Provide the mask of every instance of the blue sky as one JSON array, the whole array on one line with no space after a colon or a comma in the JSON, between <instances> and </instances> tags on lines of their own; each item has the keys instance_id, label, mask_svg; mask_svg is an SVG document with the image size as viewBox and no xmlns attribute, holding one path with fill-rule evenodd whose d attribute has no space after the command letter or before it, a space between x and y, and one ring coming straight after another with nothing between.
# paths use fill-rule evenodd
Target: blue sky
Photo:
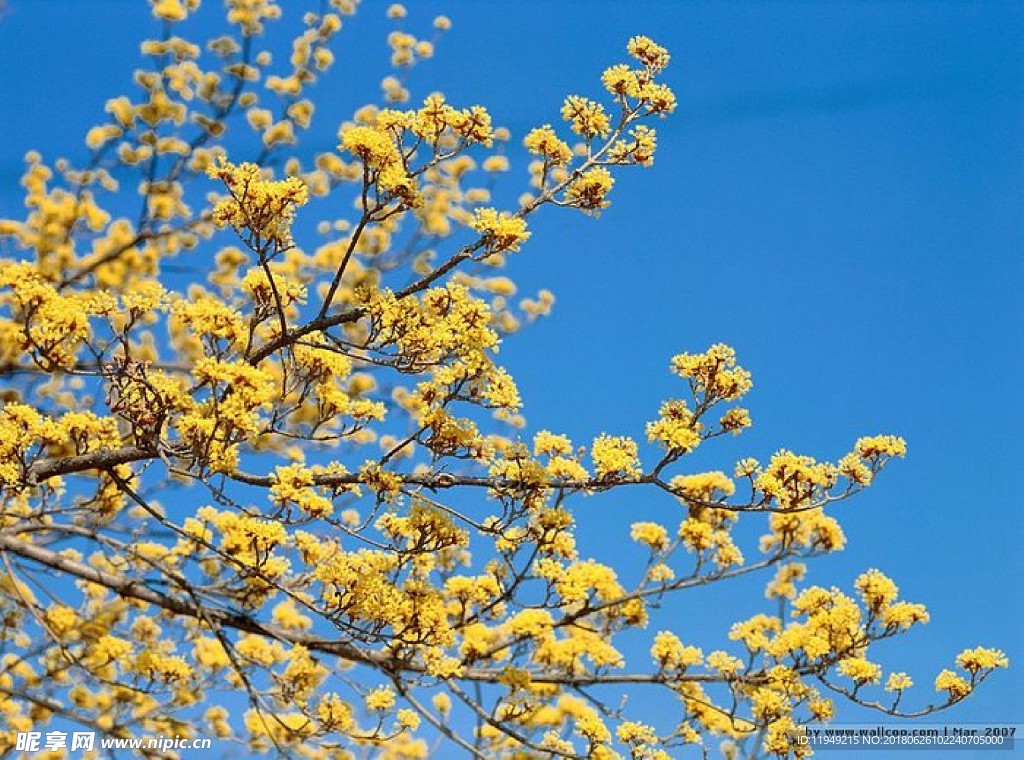
<instances>
[{"instance_id":1,"label":"blue sky","mask_svg":"<svg viewBox=\"0 0 1024 760\"><path fill-rule=\"evenodd\" d=\"M499 194L509 205L525 183L525 161L517 142L529 127L554 120L565 93L597 94L601 69L620 59L628 36L648 33L674 53L669 78L681 101L675 116L657 125L660 145L654 168L621 173L608 210L597 220L565 212L544 214L531 225L535 236L508 268L525 293L549 286L558 298L553 316L511 339L501 353L522 388L531 429L547 426L584 442L600 431L638 436L662 399L682 391L666 370L670 355L722 341L733 345L754 376L753 431L694 457L694 469L730 468L736 457L769 455L782 445L823 458L837 458L862 434L893 431L907 438L910 451L868 493L836 511L850 538L847 552L811 566L811 582L848 586L861 570L876 566L897 579L906 598L929 605L932 623L878 651L884 665L910 671L920 700L931 698L931 680L964 646L995 645L1023 664L1021 517L1021 311L1024 163L1024 5L998 2L507 2L411 3L413 30L443 10L455 21L434 59L412 73L414 97L439 88L455 102L483 102L516 135ZM84 129L99 120L104 100L126 88L141 36L153 33L144 4L130 0L10 0L11 12L0 24L0 217L17 213L21 154L30 148L82 158ZM311 147L329 146L338 121L375 94L386 67L384 4L369 2L340 36L339 66L318 91L323 117L311 135ZM640 493L582 502L578 507L582 552L595 556L614 551L630 521L670 516L672 506ZM731 619L761 610L756 587L698 598L661 613L660 620L708 646L721 641ZM1024 721L1017 670L998 674L969 701L946 714L948 721ZM876 716L843 712L843 718L873 720Z\"/></svg>"}]
</instances>

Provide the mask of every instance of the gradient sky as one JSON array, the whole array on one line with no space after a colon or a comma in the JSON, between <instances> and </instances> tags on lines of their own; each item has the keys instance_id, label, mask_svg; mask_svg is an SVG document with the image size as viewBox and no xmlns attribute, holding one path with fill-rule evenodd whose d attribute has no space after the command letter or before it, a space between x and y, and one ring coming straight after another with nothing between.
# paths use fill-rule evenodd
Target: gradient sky
<instances>
[{"instance_id":1,"label":"gradient sky","mask_svg":"<svg viewBox=\"0 0 1024 760\"><path fill-rule=\"evenodd\" d=\"M455 21L436 58L412 73L414 98L439 88L457 103L483 102L516 135L498 197L510 206L526 180L520 138L531 126L554 120L566 93L598 94L601 69L620 60L628 36L648 33L674 53L668 79L681 98L677 113L658 127L660 145L654 168L621 172L609 209L598 220L554 209L532 223L534 237L508 268L526 294L548 286L558 298L553 315L509 340L501 353L523 390L530 428L551 427L585 442L601 431L639 436L661 399L683 392L666 368L670 355L722 341L733 345L756 382L748 401L756 428L693 457L693 469L727 469L741 456L766 457L782 445L821 458L838 458L860 434L895 432L907 438L910 451L869 492L836 510L850 540L846 552L811 565L810 582L848 587L860 571L876 566L897 580L905 597L929 606L932 623L874 653L886 667L910 671L918 700L931 699L933 676L965 646L1002 647L1017 665L940 719L948 721L1024 721L1019 684L1024 658L1020 487L1024 407L1020 402L1024 146L1024 4L1013 2L515 2L411 2L411 32L443 10ZM28 148L82 158L84 130L100 119L103 101L127 88L140 37L154 33L144 3L133 0L10 0L11 12L0 24L0 216L18 214L21 156ZM340 36L339 67L318 89L322 116L303 154L330 146L338 121L375 94L386 65L384 3L368 2ZM577 504L583 556L608 556L634 519L678 519L678 507L640 492ZM761 611L758 588L748 585L697 596L659 614L658 620L705 646L721 644L730 621ZM845 719L875 721L876 715L843 711Z\"/></svg>"}]
</instances>

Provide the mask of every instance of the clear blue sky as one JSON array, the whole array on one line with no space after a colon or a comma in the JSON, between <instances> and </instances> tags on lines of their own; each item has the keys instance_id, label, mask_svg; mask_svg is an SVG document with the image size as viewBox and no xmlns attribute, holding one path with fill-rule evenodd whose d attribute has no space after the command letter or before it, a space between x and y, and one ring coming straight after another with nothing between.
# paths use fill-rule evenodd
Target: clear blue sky
<instances>
[{"instance_id":1,"label":"clear blue sky","mask_svg":"<svg viewBox=\"0 0 1024 760\"><path fill-rule=\"evenodd\" d=\"M931 680L966 645L1003 647L1015 665L946 717L963 721L1024 720L1019 687L1024 658L1022 630L1021 378L1022 192L1024 185L1024 4L1009 2L506 2L411 3L414 29L442 10L455 21L436 58L413 72L414 96L440 88L455 102L483 102L515 135L512 173L501 181L509 205L525 181L525 160L516 145L529 127L556 119L562 96L570 92L597 93L597 78L635 32L650 34L674 53L669 78L681 98L676 116L658 125L660 146L654 168L623 173L601 220L550 211L533 223L534 237L509 268L526 292L549 286L559 298L553 316L508 341L502 355L521 384L531 428L550 427L585 441L600 431L639 435L661 399L681 391L665 369L670 355L721 341L734 345L755 379L752 432L702 453L693 467L728 469L738 456L768 456L781 445L824 458L839 456L860 433L897 432L909 441L909 453L871 491L837 511L850 539L847 552L811 566L812 582L847 586L861 570L875 566L895 577L906 597L929 605L932 624L879 650L883 664L909 670L922 700L932 698ZM141 36L153 32L144 3L131 0L10 0L12 13L0 23L0 217L17 213L20 157L29 147L81 158L83 130L99 120L104 100L126 88ZM384 4L369 2L340 36L339 69L322 84L320 118L307 152L330 145L338 121L375 94L386 64ZM613 551L631 520L673 515L661 498L631 496L585 501L577 507L584 555ZM659 620L707 646L721 640L731 618L759 611L757 588L738 588L716 604L706 596L662 613Z\"/></svg>"}]
</instances>

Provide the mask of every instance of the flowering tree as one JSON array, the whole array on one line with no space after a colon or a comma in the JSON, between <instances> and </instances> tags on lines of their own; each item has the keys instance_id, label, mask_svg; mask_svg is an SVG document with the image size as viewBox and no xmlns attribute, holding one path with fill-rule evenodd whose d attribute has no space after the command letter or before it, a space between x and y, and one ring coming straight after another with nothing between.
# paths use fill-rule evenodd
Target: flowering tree
<instances>
[{"instance_id":1,"label":"flowering tree","mask_svg":"<svg viewBox=\"0 0 1024 760\"><path fill-rule=\"evenodd\" d=\"M805 561L845 547L831 507L867 488L906 445L889 434L862 438L834 464L781 449L764 462L746 458L725 471L691 472L686 455L751 425L741 401L752 381L724 344L672 359L681 397L664 401L643 432L659 453L643 465L635 439L603 434L584 447L545 429L524 440L518 388L495 356L502 340L552 307L550 292L514 302L515 285L496 271L529 239L528 219L547 206L597 213L607 206L615 172L654 163L654 119L673 113L676 98L660 78L670 54L646 36L628 40L628 60L603 72L604 100L567 96L558 126L542 125L525 135L532 181L516 209L491 208L490 183L508 165L498 146L511 137L481 106L460 107L435 94L411 107L404 74L435 45L397 29L389 37L396 74L383 80L383 106L363 106L340 129L339 144L305 164L290 154L315 112L307 92L332 65L331 44L356 0L334 0L305 15L285 67L275 69L262 34L282 13L273 0L227 0L229 34L198 44L182 37L199 0L151 0L163 34L141 45L149 65L135 73L136 92L107 101L108 119L89 131L84 165L29 154L24 178L26 218L0 221L7 256L0 266L0 359L4 405L0 415L2 674L0 678L0 747L11 748L14 733L64 720L115 736L209 735L254 751L321 757L423 757L442 741L441 756L667 758L720 738L725 756L802 755L798 727L831 719L836 696L889 715L923 715L962 700L1007 659L999 650L969 649L936 678L937 700L905 698L911 679L870 661L871 646L928 620L924 606L899 599L896 584L874 569L862 574L849 592L804 584ZM684 590L763 572L768 612L735 623L719 651L688 646L686 629L648 633L648 656L626 658L617 645L622 633L646 628L651 604L670 605ZM615 572L622 557L580 561L574 537L575 505L585 495L626 488L680 505L677 525L637 521L623 550L642 558L640 574ZM293 239L320 198L352 200L351 214L319 223L319 241ZM679 705L672 725L647 725L634 710L662 693ZM263 147L240 158L225 139L239 129L255 131ZM732 530L742 516L763 530L759 544L744 547ZM190 279L167 265L178 257L211 262Z\"/></svg>"}]
</instances>

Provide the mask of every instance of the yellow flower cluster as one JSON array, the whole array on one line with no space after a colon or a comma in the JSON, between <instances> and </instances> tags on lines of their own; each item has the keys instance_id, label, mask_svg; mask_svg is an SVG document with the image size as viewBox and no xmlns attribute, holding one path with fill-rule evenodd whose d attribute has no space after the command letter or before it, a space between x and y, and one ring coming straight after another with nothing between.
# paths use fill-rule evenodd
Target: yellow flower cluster
<instances>
[{"instance_id":1,"label":"yellow flower cluster","mask_svg":"<svg viewBox=\"0 0 1024 760\"><path fill-rule=\"evenodd\" d=\"M172 334L180 334L183 328L187 328L197 336L225 341L228 346L244 345L249 336L249 331L243 316L238 310L211 295L201 294L193 298L180 298L172 302L170 308L172 319L171 326Z\"/></svg>"},{"instance_id":2,"label":"yellow flower cluster","mask_svg":"<svg viewBox=\"0 0 1024 760\"><path fill-rule=\"evenodd\" d=\"M397 500L402 488L402 479L392 471L384 468L377 462L368 459L359 470L359 481L364 484L382 500L390 502Z\"/></svg>"},{"instance_id":3,"label":"yellow flower cluster","mask_svg":"<svg viewBox=\"0 0 1024 760\"><path fill-rule=\"evenodd\" d=\"M566 98L561 109L561 117L568 122L573 132L581 136L588 142L597 137L606 137L611 131L610 119L603 105L587 98L573 95Z\"/></svg>"},{"instance_id":4,"label":"yellow flower cluster","mask_svg":"<svg viewBox=\"0 0 1024 760\"><path fill-rule=\"evenodd\" d=\"M0 410L0 485L15 486L24 482L27 468L44 452L54 456L83 454L115 447L122 441L115 418L101 417L91 412L69 412L58 418L43 415L33 407L19 402L8 402Z\"/></svg>"},{"instance_id":5,"label":"yellow flower cluster","mask_svg":"<svg viewBox=\"0 0 1024 760\"><path fill-rule=\"evenodd\" d=\"M702 473L674 477L670 484L674 492L683 498L705 503L713 501L722 496L732 496L735 492L735 483L721 471L713 471Z\"/></svg>"},{"instance_id":6,"label":"yellow flower cluster","mask_svg":"<svg viewBox=\"0 0 1024 760\"><path fill-rule=\"evenodd\" d=\"M650 38L643 36L635 36L628 41L627 48L629 54L646 66L655 70L661 70L667 67L670 59L667 49L653 42Z\"/></svg>"},{"instance_id":7,"label":"yellow flower cluster","mask_svg":"<svg viewBox=\"0 0 1024 760\"><path fill-rule=\"evenodd\" d=\"M83 661L89 668L94 669L99 673L112 675L114 667L127 663L128 657L132 654L134 647L132 643L122 638L104 633L91 643Z\"/></svg>"},{"instance_id":8,"label":"yellow flower cluster","mask_svg":"<svg viewBox=\"0 0 1024 760\"><path fill-rule=\"evenodd\" d=\"M255 267L249 270L241 282L241 287L243 291L249 294L256 305L262 307L276 307L279 301L281 307L286 308L294 304L304 302L306 298L306 288L304 284L283 273L269 274L262 268Z\"/></svg>"},{"instance_id":9,"label":"yellow flower cluster","mask_svg":"<svg viewBox=\"0 0 1024 760\"><path fill-rule=\"evenodd\" d=\"M150 0L152 7L152 12L154 16L162 20L174 22L181 21L186 19L189 11L195 10L199 4L199 0L187 0L184 2L181 0Z\"/></svg>"},{"instance_id":10,"label":"yellow flower cluster","mask_svg":"<svg viewBox=\"0 0 1024 760\"><path fill-rule=\"evenodd\" d=\"M610 172L601 166L587 171L572 181L566 192L566 199L572 205L589 213L596 213L609 205L606 197L614 184L614 180Z\"/></svg>"},{"instance_id":11,"label":"yellow flower cluster","mask_svg":"<svg viewBox=\"0 0 1024 760\"><path fill-rule=\"evenodd\" d=\"M569 145L559 138L556 133L550 125L545 125L530 131L524 139L524 145L530 153L541 157L545 164L552 166L563 166L569 163L573 156L572 150Z\"/></svg>"},{"instance_id":12,"label":"yellow flower cluster","mask_svg":"<svg viewBox=\"0 0 1024 760\"><path fill-rule=\"evenodd\" d=\"M954 672L947 669L940 672L935 681L935 687L936 691L943 691L947 692L949 700L954 702L962 699L968 695L972 689L971 684L965 679Z\"/></svg>"},{"instance_id":13,"label":"yellow flower cluster","mask_svg":"<svg viewBox=\"0 0 1024 760\"><path fill-rule=\"evenodd\" d=\"M898 595L898 588L892 580L876 569L871 569L859 576L855 582L855 586L860 593L869 612L876 615L889 606L895 601Z\"/></svg>"},{"instance_id":14,"label":"yellow flower cluster","mask_svg":"<svg viewBox=\"0 0 1024 760\"><path fill-rule=\"evenodd\" d=\"M567 436L554 434L546 430L542 430L534 435L534 454L538 456L544 455L553 456L565 456L573 453L573 446L570 440Z\"/></svg>"},{"instance_id":15,"label":"yellow flower cluster","mask_svg":"<svg viewBox=\"0 0 1024 760\"><path fill-rule=\"evenodd\" d=\"M716 344L701 354L682 353L672 358L672 369L678 376L688 379L695 391L704 395L708 401L719 400L736 400L752 388L750 373L736 365L735 350L723 344Z\"/></svg>"},{"instance_id":16,"label":"yellow flower cluster","mask_svg":"<svg viewBox=\"0 0 1024 760\"><path fill-rule=\"evenodd\" d=\"M668 400L661 404L658 420L647 423L646 432L648 441L661 443L669 452L688 453L700 444L702 425L696 420L685 400Z\"/></svg>"},{"instance_id":17,"label":"yellow flower cluster","mask_svg":"<svg viewBox=\"0 0 1024 760\"><path fill-rule=\"evenodd\" d=\"M878 435L880 436L862 437L855 443L855 453L860 457L866 459L885 457L903 457L906 453L906 444L903 438L889 435Z\"/></svg>"},{"instance_id":18,"label":"yellow flower cluster","mask_svg":"<svg viewBox=\"0 0 1024 760\"><path fill-rule=\"evenodd\" d=\"M310 654L307 648L301 645L295 645L288 654L289 659L288 666L281 675L281 679L283 695L301 705L305 704L328 674L328 670L314 658Z\"/></svg>"},{"instance_id":19,"label":"yellow flower cluster","mask_svg":"<svg viewBox=\"0 0 1024 760\"><path fill-rule=\"evenodd\" d=\"M597 668L621 668L625 662L622 654L603 637L598 633L578 627L572 627L562 630L567 634L561 639L551 633L543 635L537 640L532 660L546 670L554 669L567 672L578 672L585 669L587 659Z\"/></svg>"},{"instance_id":20,"label":"yellow flower cluster","mask_svg":"<svg viewBox=\"0 0 1024 760\"><path fill-rule=\"evenodd\" d=\"M767 497L778 503L783 508L806 506L836 484L838 476L837 468L828 463L815 461L812 457L796 454L784 449L775 453L755 481L755 487Z\"/></svg>"},{"instance_id":21,"label":"yellow flower cluster","mask_svg":"<svg viewBox=\"0 0 1024 760\"><path fill-rule=\"evenodd\" d=\"M965 650L958 655L956 661L958 666L974 675L982 671L1009 667L1008 657L1000 650L978 647Z\"/></svg>"},{"instance_id":22,"label":"yellow flower cluster","mask_svg":"<svg viewBox=\"0 0 1024 760\"><path fill-rule=\"evenodd\" d=\"M333 501L317 492L313 487L315 475L314 471L299 464L278 467L275 471L274 482L269 493L271 500L280 505L294 504L305 513L313 517L322 517L331 515L333 511Z\"/></svg>"},{"instance_id":23,"label":"yellow flower cluster","mask_svg":"<svg viewBox=\"0 0 1024 760\"><path fill-rule=\"evenodd\" d=\"M348 416L360 423L384 419L386 410L382 403L362 397L362 392L373 388L361 383L360 376L352 377L352 360L334 347L319 334L314 334L308 344L295 347L292 352L293 365L291 370L304 381L303 388L308 390L317 403L314 420L322 427L328 428L340 422L340 416Z\"/></svg>"},{"instance_id":24,"label":"yellow flower cluster","mask_svg":"<svg viewBox=\"0 0 1024 760\"><path fill-rule=\"evenodd\" d=\"M894 672L889 675L886 681L885 690L889 692L900 692L913 687L913 681L906 673L900 672Z\"/></svg>"},{"instance_id":25,"label":"yellow flower cluster","mask_svg":"<svg viewBox=\"0 0 1024 760\"><path fill-rule=\"evenodd\" d=\"M642 68L633 68L625 64L618 64L606 69L602 76L602 82L609 93L618 97L631 108L644 109L647 114L665 115L674 111L676 107L676 97L668 86L655 81L655 76L668 66L670 59L669 51L646 37L638 36L631 39L627 45L627 52L640 64Z\"/></svg>"},{"instance_id":26,"label":"yellow flower cluster","mask_svg":"<svg viewBox=\"0 0 1024 760\"><path fill-rule=\"evenodd\" d=\"M661 631L656 636L650 651L652 658L662 671L682 671L689 667L702 665L704 661L703 652L697 647L683 645L679 638L673 633L666 631Z\"/></svg>"},{"instance_id":27,"label":"yellow flower cluster","mask_svg":"<svg viewBox=\"0 0 1024 760\"><path fill-rule=\"evenodd\" d=\"M722 430L737 435L746 428L750 427L752 423L748 410L741 408L734 408L729 410L719 418L719 423Z\"/></svg>"},{"instance_id":28,"label":"yellow flower cluster","mask_svg":"<svg viewBox=\"0 0 1024 760\"><path fill-rule=\"evenodd\" d=\"M217 638L203 637L195 640L193 644L193 658L201 667L216 671L229 666L231 661L227 651L223 645Z\"/></svg>"},{"instance_id":29,"label":"yellow flower cluster","mask_svg":"<svg viewBox=\"0 0 1024 760\"><path fill-rule=\"evenodd\" d=\"M242 35L249 36L260 35L263 31L263 21L268 20L275 20L281 17L281 9L274 0L227 0L228 11L227 22L240 25Z\"/></svg>"},{"instance_id":30,"label":"yellow flower cluster","mask_svg":"<svg viewBox=\"0 0 1024 760\"><path fill-rule=\"evenodd\" d=\"M265 179L261 167L251 163L236 165L221 157L207 169L208 176L223 182L231 196L217 203L212 214L213 222L219 226L231 226L238 232L249 231L247 241L258 249L266 243L272 243L280 247L291 245L291 227L296 208L306 205L308 198L308 188L300 178L292 177L278 181Z\"/></svg>"},{"instance_id":31,"label":"yellow flower cluster","mask_svg":"<svg viewBox=\"0 0 1024 760\"><path fill-rule=\"evenodd\" d=\"M632 524L631 529L631 539L646 546L653 551L662 551L667 547L669 542L667 530L662 525L651 522L637 522Z\"/></svg>"},{"instance_id":32,"label":"yellow flower cluster","mask_svg":"<svg viewBox=\"0 0 1024 760\"><path fill-rule=\"evenodd\" d=\"M149 651L145 651L137 657L133 667L147 678L165 682L186 681L192 677L192 668L182 657L165 655Z\"/></svg>"},{"instance_id":33,"label":"yellow flower cluster","mask_svg":"<svg viewBox=\"0 0 1024 760\"><path fill-rule=\"evenodd\" d=\"M410 551L436 553L468 546L469 536L465 530L456 526L446 513L423 503L415 503L405 518L393 513L384 514L377 522L377 526L383 534L394 540L403 539Z\"/></svg>"},{"instance_id":34,"label":"yellow flower cluster","mask_svg":"<svg viewBox=\"0 0 1024 760\"><path fill-rule=\"evenodd\" d=\"M591 446L591 456L594 464L596 477L600 479L617 478L625 478L629 479L641 476L642 471L638 457L638 448L636 442L630 438L623 436L612 436L604 434L596 437Z\"/></svg>"},{"instance_id":35,"label":"yellow flower cluster","mask_svg":"<svg viewBox=\"0 0 1024 760\"><path fill-rule=\"evenodd\" d=\"M587 561L574 563L565 568L555 582L554 586L564 604L571 605L587 602L592 597L604 601L616 600L625 593L623 587L618 583L616 573L608 566L589 560Z\"/></svg>"},{"instance_id":36,"label":"yellow flower cluster","mask_svg":"<svg viewBox=\"0 0 1024 760\"><path fill-rule=\"evenodd\" d=\"M625 721L619 725L616 731L616 735L619 741L628 744L644 744L654 742L656 738L655 730L650 726L639 722L629 721Z\"/></svg>"},{"instance_id":37,"label":"yellow flower cluster","mask_svg":"<svg viewBox=\"0 0 1024 760\"><path fill-rule=\"evenodd\" d=\"M411 206L419 205L421 201L417 192L418 187L416 181L407 171L404 157L391 131L369 126L355 126L342 130L340 149L354 155L362 161L368 170L372 171L375 181L380 188Z\"/></svg>"},{"instance_id":38,"label":"yellow flower cluster","mask_svg":"<svg viewBox=\"0 0 1024 760\"><path fill-rule=\"evenodd\" d=\"M340 149L357 157L364 165L369 175L365 178L389 195L385 200L396 199L407 207L415 208L431 202L431 195L421 195L415 176L423 171L410 168L409 162L415 151L415 145L407 149L404 144L407 134L418 144L425 143L432 149L435 162L450 158L471 145L491 145L495 135L490 116L484 108L456 109L447 103L441 94L433 94L426 99L422 108L416 111L380 110L365 118L363 123L347 126L341 130ZM388 96L393 100L405 98ZM413 49L406 46L402 50Z\"/></svg>"},{"instance_id":39,"label":"yellow flower cluster","mask_svg":"<svg viewBox=\"0 0 1024 760\"><path fill-rule=\"evenodd\" d=\"M422 108L416 113L416 117L410 126L413 132L436 144L448 131L459 140L472 144L491 145L495 135L490 116L485 108L476 105L467 109L457 109L448 104L442 95L434 94L427 97Z\"/></svg>"},{"instance_id":40,"label":"yellow flower cluster","mask_svg":"<svg viewBox=\"0 0 1024 760\"><path fill-rule=\"evenodd\" d=\"M63 295L42 275L38 268L28 262L0 262L0 291L3 295L3 301L10 305L16 321L9 327L15 329L21 350L26 350L45 366L68 369L73 368L80 348L92 335L90 317L113 314L117 307L116 301L105 293Z\"/></svg>"},{"instance_id":41,"label":"yellow flower cluster","mask_svg":"<svg viewBox=\"0 0 1024 760\"><path fill-rule=\"evenodd\" d=\"M262 575L272 577L283 575L291 566L286 558L274 555L275 550L289 542L288 532L279 522L272 520L265 520L245 515L240 516L231 512L222 512L206 507L197 512L197 518L201 521L215 526L221 535L220 548L240 564L260 569Z\"/></svg>"},{"instance_id":42,"label":"yellow flower cluster","mask_svg":"<svg viewBox=\"0 0 1024 760\"><path fill-rule=\"evenodd\" d=\"M772 639L759 639L754 648L747 642L752 651L763 650L777 658L794 657L800 652L810 660L817 660L833 653L844 655L839 671L852 678L876 681L880 674L872 664L860 662L861 649L867 640L864 633L863 612L853 599L836 589L827 590L819 587L812 587L802 591L793 602L793 613L796 620L782 628L776 618L773 630L777 635Z\"/></svg>"},{"instance_id":43,"label":"yellow flower cluster","mask_svg":"<svg viewBox=\"0 0 1024 760\"><path fill-rule=\"evenodd\" d=\"M787 563L779 566L774 577L766 586L765 597L771 599L793 599L797 594L796 581L802 580L806 573L806 566L801 563Z\"/></svg>"},{"instance_id":44,"label":"yellow flower cluster","mask_svg":"<svg viewBox=\"0 0 1024 760\"><path fill-rule=\"evenodd\" d=\"M276 387L273 378L267 371L244 363L222 361L209 356L196 362L192 373L200 386L209 388L209 398L193 407L177 420L176 428L181 440L197 452L205 452L205 458L214 471L225 472L233 470L237 466L238 456L237 444L257 435L261 429L261 411L269 408L275 396Z\"/></svg>"},{"instance_id":45,"label":"yellow flower cluster","mask_svg":"<svg viewBox=\"0 0 1024 760\"><path fill-rule=\"evenodd\" d=\"M518 251L521 244L530 237L525 220L521 217L498 211L492 208L482 208L475 211L471 223L471 227L482 235L486 244L488 253L498 253L504 251Z\"/></svg>"},{"instance_id":46,"label":"yellow flower cluster","mask_svg":"<svg viewBox=\"0 0 1024 760\"><path fill-rule=\"evenodd\" d=\"M38 443L45 419L33 408L19 403L6 404L0 414L0 483L10 486L19 483L24 475L24 462L28 459L27 452Z\"/></svg>"},{"instance_id":47,"label":"yellow flower cluster","mask_svg":"<svg viewBox=\"0 0 1024 760\"><path fill-rule=\"evenodd\" d=\"M870 662L863 658L853 657L841 661L838 666L840 672L852 680L858 685L862 685L872 683L877 683L881 676L881 668L878 664Z\"/></svg>"},{"instance_id":48,"label":"yellow flower cluster","mask_svg":"<svg viewBox=\"0 0 1024 760\"><path fill-rule=\"evenodd\" d=\"M546 610L533 608L520 611L507 620L506 625L507 630L514 635L538 638L550 632L553 625L551 613Z\"/></svg>"},{"instance_id":49,"label":"yellow flower cluster","mask_svg":"<svg viewBox=\"0 0 1024 760\"><path fill-rule=\"evenodd\" d=\"M760 544L761 551L766 552L787 548L800 547L831 552L842 550L846 542L846 537L839 523L833 518L825 514L819 509L789 514L781 513L772 514L769 520L770 533L762 537Z\"/></svg>"},{"instance_id":50,"label":"yellow flower cluster","mask_svg":"<svg viewBox=\"0 0 1024 760\"><path fill-rule=\"evenodd\" d=\"M569 438L563 435L556 435L545 429L535 434L533 451L535 456L546 456L548 460L545 470L551 478L571 480L584 480L588 478L589 474L579 461Z\"/></svg>"},{"instance_id":51,"label":"yellow flower cluster","mask_svg":"<svg viewBox=\"0 0 1024 760\"><path fill-rule=\"evenodd\" d=\"M688 550L700 554L713 550L712 557L715 563L721 567L740 565L744 562L743 554L730 535L733 515L725 511L711 508L693 508L689 517L681 522L678 532L679 537Z\"/></svg>"},{"instance_id":52,"label":"yellow flower cluster","mask_svg":"<svg viewBox=\"0 0 1024 760\"><path fill-rule=\"evenodd\" d=\"M32 251L43 271L56 272L75 261L77 232L98 233L108 226L110 215L99 206L93 191L83 188L79 194L60 188L49 189L49 183L54 173L43 163L40 155L33 151L26 155L27 165L20 184L26 189L25 204L30 212L24 221L0 219L0 237L11 236L22 248ZM123 242L123 234L132 235L127 223L109 225L111 237L116 232L115 242ZM105 240L101 237L96 239L96 245L102 249Z\"/></svg>"},{"instance_id":53,"label":"yellow flower cluster","mask_svg":"<svg viewBox=\"0 0 1024 760\"><path fill-rule=\"evenodd\" d=\"M608 153L609 160L618 165L634 164L646 167L652 166L657 143L656 130L643 125L639 125L629 130L628 136L616 141L611 147Z\"/></svg>"},{"instance_id":54,"label":"yellow flower cluster","mask_svg":"<svg viewBox=\"0 0 1024 760\"><path fill-rule=\"evenodd\" d=\"M421 298L399 298L389 290L375 291L367 295L365 306L373 322L373 333L378 346L395 345L406 370L422 369L451 357L478 358L479 354L498 345L498 336L490 325L490 310L485 301L473 296L464 285L451 284L426 291Z\"/></svg>"},{"instance_id":55,"label":"yellow flower cluster","mask_svg":"<svg viewBox=\"0 0 1024 760\"><path fill-rule=\"evenodd\" d=\"M347 732L351 730L355 723L351 706L342 700L337 693L330 693L323 696L317 706L317 716L324 729L338 731Z\"/></svg>"},{"instance_id":56,"label":"yellow flower cluster","mask_svg":"<svg viewBox=\"0 0 1024 760\"><path fill-rule=\"evenodd\" d=\"M79 617L73 609L65 605L55 604L47 610L44 616L47 627L54 634L63 639L77 637L78 632L77 628L80 623Z\"/></svg>"},{"instance_id":57,"label":"yellow flower cluster","mask_svg":"<svg viewBox=\"0 0 1024 760\"><path fill-rule=\"evenodd\" d=\"M727 675L732 675L741 671L743 667L743 662L738 658L720 650L716 650L707 655L706 663L709 668L719 673Z\"/></svg>"}]
</instances>

